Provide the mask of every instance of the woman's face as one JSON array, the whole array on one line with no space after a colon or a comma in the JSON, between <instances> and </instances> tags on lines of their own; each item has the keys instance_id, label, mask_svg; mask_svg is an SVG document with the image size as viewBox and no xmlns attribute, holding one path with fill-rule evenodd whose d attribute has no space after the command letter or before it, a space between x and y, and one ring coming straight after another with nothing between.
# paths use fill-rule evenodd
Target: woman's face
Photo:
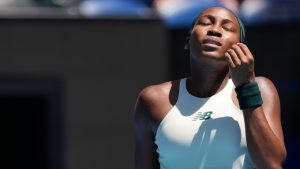
<instances>
[{"instance_id":1,"label":"woman's face","mask_svg":"<svg viewBox=\"0 0 300 169\"><path fill-rule=\"evenodd\" d=\"M191 33L190 42L189 40L191 55L197 57L201 56L208 57L218 59L225 59L224 55L227 50L235 43L239 42L240 34L240 27L236 17L231 12L226 9L219 7L213 7L207 9L200 14Z\"/></svg>"}]
</instances>

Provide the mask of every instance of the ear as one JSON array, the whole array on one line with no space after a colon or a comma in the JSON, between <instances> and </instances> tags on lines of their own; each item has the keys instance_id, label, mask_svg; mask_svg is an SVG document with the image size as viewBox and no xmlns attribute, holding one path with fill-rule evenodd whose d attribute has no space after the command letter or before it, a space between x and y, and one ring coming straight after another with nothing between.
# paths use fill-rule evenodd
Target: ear
<instances>
[{"instance_id":1,"label":"ear","mask_svg":"<svg viewBox=\"0 0 300 169\"><path fill-rule=\"evenodd\" d=\"M185 42L184 48L185 50L189 50L190 44L189 46L190 36L187 36Z\"/></svg>"}]
</instances>

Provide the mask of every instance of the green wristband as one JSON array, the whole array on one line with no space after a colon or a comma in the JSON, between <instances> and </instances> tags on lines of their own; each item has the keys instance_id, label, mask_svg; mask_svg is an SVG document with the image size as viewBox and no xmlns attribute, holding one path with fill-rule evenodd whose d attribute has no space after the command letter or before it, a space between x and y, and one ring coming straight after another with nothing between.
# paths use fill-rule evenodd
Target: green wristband
<instances>
[{"instance_id":1,"label":"green wristband","mask_svg":"<svg viewBox=\"0 0 300 169\"><path fill-rule=\"evenodd\" d=\"M250 82L252 83L247 83L242 85L235 88L235 90L237 94L238 102L239 100L240 109L255 108L261 106L263 102L259 88L257 83L255 82Z\"/></svg>"}]
</instances>

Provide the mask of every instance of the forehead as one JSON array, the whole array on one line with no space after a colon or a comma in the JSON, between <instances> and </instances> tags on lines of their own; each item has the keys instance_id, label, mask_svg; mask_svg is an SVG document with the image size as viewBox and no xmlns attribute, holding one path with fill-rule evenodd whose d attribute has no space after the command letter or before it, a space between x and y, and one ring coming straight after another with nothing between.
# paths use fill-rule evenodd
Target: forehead
<instances>
[{"instance_id":1,"label":"forehead","mask_svg":"<svg viewBox=\"0 0 300 169\"><path fill-rule=\"evenodd\" d=\"M229 20L233 22L238 24L238 22L236 16L232 13L234 12L232 12L227 9L220 7L212 7L207 9L206 9L202 12L200 14L198 18L202 16L212 16L219 19L224 19Z\"/></svg>"}]
</instances>

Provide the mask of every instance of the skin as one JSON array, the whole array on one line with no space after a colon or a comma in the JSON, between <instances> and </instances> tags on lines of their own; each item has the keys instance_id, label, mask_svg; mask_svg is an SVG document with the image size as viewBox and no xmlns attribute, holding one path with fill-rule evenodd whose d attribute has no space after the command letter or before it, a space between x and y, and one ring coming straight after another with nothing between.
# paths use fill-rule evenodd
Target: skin
<instances>
[{"instance_id":1,"label":"skin","mask_svg":"<svg viewBox=\"0 0 300 169\"><path fill-rule=\"evenodd\" d=\"M280 100L276 88L270 80L264 77L255 77L254 68L254 58L246 44L239 43L239 25L234 15L229 11L223 8L217 7L207 9L200 14L196 24L191 32L187 47L190 51L191 55L191 74L187 79L187 89L190 94L199 97L208 97L213 95L224 88L230 77L236 86L255 81L258 83L263 99L263 105L256 108L244 109L243 111L246 131L247 147L254 165L258 169L280 169L286 157L286 152L280 117ZM178 98L179 86L179 80L175 80L157 85L150 86L142 90L139 95L135 108L134 122L135 126L135 163L136 169L159 169L158 156L156 152L156 146L154 143L155 135L158 125L175 104ZM239 107L235 91L232 89L232 99L236 106ZM205 43L212 40L219 45Z\"/></svg>"}]
</instances>

